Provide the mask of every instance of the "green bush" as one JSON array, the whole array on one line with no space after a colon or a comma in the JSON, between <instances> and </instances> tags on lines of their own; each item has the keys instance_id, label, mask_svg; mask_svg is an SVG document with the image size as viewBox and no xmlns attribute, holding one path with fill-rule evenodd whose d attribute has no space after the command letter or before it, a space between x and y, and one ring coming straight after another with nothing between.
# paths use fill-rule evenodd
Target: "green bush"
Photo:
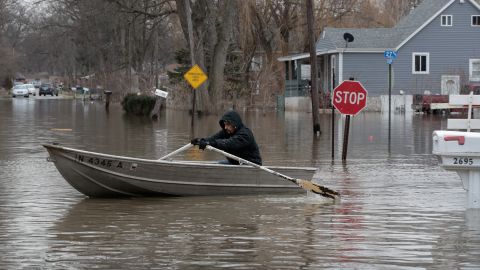
<instances>
[{"instance_id":1,"label":"green bush","mask_svg":"<svg viewBox=\"0 0 480 270\"><path fill-rule=\"evenodd\" d=\"M128 113L129 113L137 115L149 115L150 113L153 109L155 105L156 100L155 97L143 95L131 94L127 94L121 103L123 107L124 110Z\"/></svg>"}]
</instances>

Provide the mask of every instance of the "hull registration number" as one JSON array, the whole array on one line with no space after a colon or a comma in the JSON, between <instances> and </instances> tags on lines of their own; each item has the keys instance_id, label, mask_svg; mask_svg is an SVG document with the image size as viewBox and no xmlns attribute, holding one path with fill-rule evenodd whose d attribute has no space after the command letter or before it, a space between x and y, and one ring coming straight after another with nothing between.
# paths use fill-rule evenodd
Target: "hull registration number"
<instances>
[{"instance_id":1,"label":"hull registration number","mask_svg":"<svg viewBox=\"0 0 480 270\"><path fill-rule=\"evenodd\" d=\"M75 158L76 161L79 162L84 163L88 163L93 165L100 166L108 168L113 168L111 167L118 168L124 168L124 164L120 161L93 157L89 157L77 154Z\"/></svg>"}]
</instances>

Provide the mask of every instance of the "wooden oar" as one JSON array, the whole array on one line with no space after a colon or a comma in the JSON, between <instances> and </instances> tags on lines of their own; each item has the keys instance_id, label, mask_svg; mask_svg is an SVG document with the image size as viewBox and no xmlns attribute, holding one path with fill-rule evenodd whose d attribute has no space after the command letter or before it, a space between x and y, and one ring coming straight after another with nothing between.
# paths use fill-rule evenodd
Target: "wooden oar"
<instances>
[{"instance_id":1,"label":"wooden oar","mask_svg":"<svg viewBox=\"0 0 480 270\"><path fill-rule=\"evenodd\" d=\"M164 160L179 153L189 149L189 148L193 147L193 144L189 143L188 144L168 154L164 156L157 160Z\"/></svg>"},{"instance_id":2,"label":"wooden oar","mask_svg":"<svg viewBox=\"0 0 480 270\"><path fill-rule=\"evenodd\" d=\"M211 146L207 145L206 149L217 152L225 156L238 161L241 163L247 164L265 171L275 175L292 182L304 189L328 198L336 199L336 196L340 195L338 192L328 188L311 182L311 181L293 178L272 170L268 168L246 160Z\"/></svg>"}]
</instances>

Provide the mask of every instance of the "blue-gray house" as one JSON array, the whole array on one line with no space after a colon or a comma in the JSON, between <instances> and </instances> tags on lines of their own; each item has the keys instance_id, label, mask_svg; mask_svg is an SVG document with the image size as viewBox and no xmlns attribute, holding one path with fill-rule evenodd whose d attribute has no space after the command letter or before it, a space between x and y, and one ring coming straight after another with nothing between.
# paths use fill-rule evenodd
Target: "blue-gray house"
<instances>
[{"instance_id":1,"label":"blue-gray house","mask_svg":"<svg viewBox=\"0 0 480 270\"><path fill-rule=\"evenodd\" d=\"M350 28L325 28L316 44L318 75L318 82L322 91L327 94L340 82L352 77L361 82L368 91L370 98L388 94L388 65L384 56L386 50L397 51L397 56L392 65L393 82L392 93L419 94L427 93L438 94L458 93L466 84L480 83L480 4L475 0L425 0L392 28L370 28L366 29ZM309 69L309 53L280 57L279 61L285 62L286 72L286 96L293 96L297 93L301 93L306 80L302 80ZM349 43L344 40L345 32L354 35L354 41Z\"/></svg>"}]
</instances>

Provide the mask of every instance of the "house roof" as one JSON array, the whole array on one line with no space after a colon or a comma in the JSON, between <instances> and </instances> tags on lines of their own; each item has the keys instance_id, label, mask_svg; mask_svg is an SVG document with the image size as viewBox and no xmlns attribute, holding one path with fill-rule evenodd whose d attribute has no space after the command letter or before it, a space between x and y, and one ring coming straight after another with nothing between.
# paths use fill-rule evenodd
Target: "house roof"
<instances>
[{"instance_id":1,"label":"house roof","mask_svg":"<svg viewBox=\"0 0 480 270\"><path fill-rule=\"evenodd\" d=\"M394 42L395 46L399 46L400 44L404 43L414 34L421 30L444 10L453 3L459 0L423 0L421 4L410 12L410 14L401 19L393 28L392 31L396 33L398 37Z\"/></svg>"},{"instance_id":2,"label":"house roof","mask_svg":"<svg viewBox=\"0 0 480 270\"><path fill-rule=\"evenodd\" d=\"M419 6L411 11L410 14L401 19L395 27L391 28L333 28L327 27L322 34L322 38L316 44L317 50L321 50L332 43L338 49L346 48L346 43L342 35L347 32L354 36L354 41L348 44L348 48L352 49L359 48L376 48L380 49L395 48L419 29L429 20L434 18L437 13L445 8L456 0L424 0Z\"/></svg>"},{"instance_id":3,"label":"house roof","mask_svg":"<svg viewBox=\"0 0 480 270\"><path fill-rule=\"evenodd\" d=\"M317 42L316 47L319 51L325 50L324 48L332 47L337 48L345 48L347 47L351 49L356 48L388 48L392 46L392 40L395 36L392 32L390 28L373 28L369 29L351 28L336 28L326 27L323 34L321 39ZM351 33L354 37L354 41L347 44L343 37L344 33Z\"/></svg>"},{"instance_id":4,"label":"house roof","mask_svg":"<svg viewBox=\"0 0 480 270\"><path fill-rule=\"evenodd\" d=\"M316 46L317 55L333 53L347 49L352 52L383 52L387 49L392 49L397 50L425 27L442 12L457 0L423 0L421 4L404 17L392 28L340 28L326 27L322 33L321 38L317 41ZM309 53L285 56L278 59L280 61L286 61L300 59L309 57ZM344 33L351 33L354 37L354 41L347 44L343 37ZM465 0L465 2L469 2L480 10L480 0Z\"/></svg>"}]
</instances>

